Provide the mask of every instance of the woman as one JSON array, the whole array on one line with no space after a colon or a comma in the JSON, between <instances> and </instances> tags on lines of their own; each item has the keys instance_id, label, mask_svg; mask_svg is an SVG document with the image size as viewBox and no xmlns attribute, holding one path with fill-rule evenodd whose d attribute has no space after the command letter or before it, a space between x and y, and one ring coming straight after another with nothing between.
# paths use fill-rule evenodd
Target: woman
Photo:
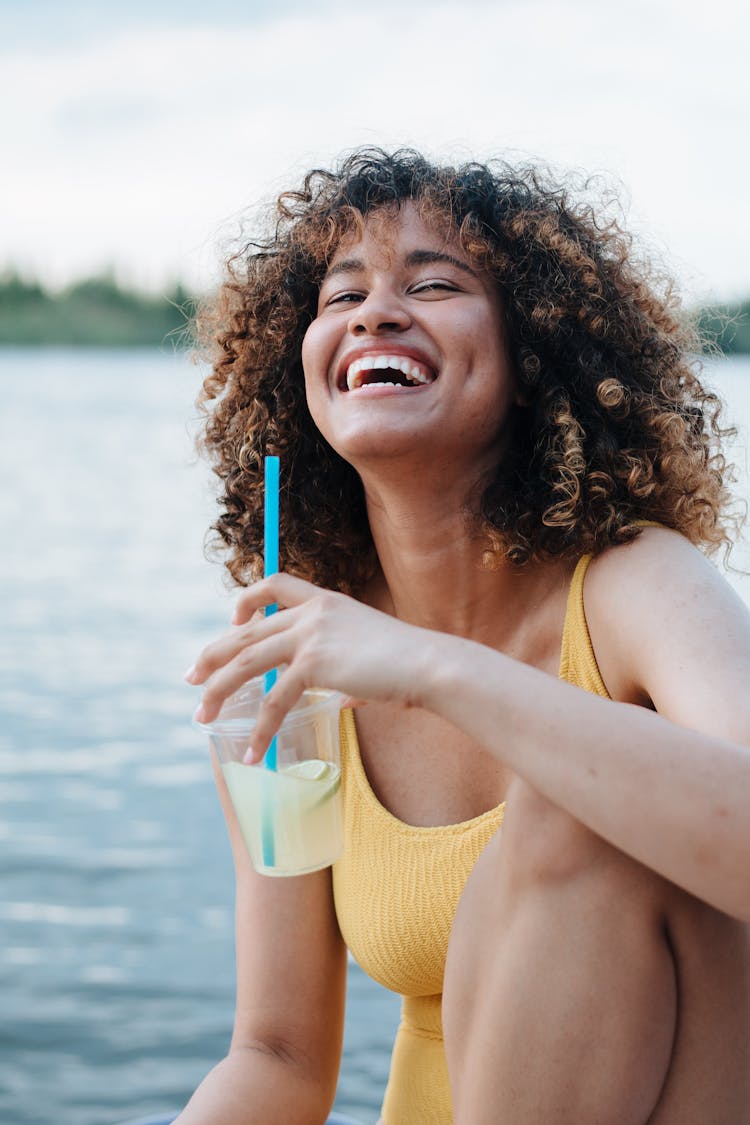
<instances>
[{"instance_id":1,"label":"woman","mask_svg":"<svg viewBox=\"0 0 750 1125\"><path fill-rule=\"evenodd\" d=\"M631 262L626 237L533 171L470 165L457 170L432 166L415 153L363 151L280 199L274 234L236 258L218 310L218 357L202 393L209 410L205 444L226 487L218 530L230 550L229 571L241 585L260 575L262 455L280 453L284 470L281 534L284 574L250 585L239 597L231 631L203 652L187 679L205 687L198 718L209 722L239 684L273 666L288 665L263 707L252 749L257 761L300 691L314 684L339 689L355 704L342 718L346 851L332 872L276 881L253 874L219 776L237 867L238 1003L232 1049L195 1093L179 1122L322 1123L333 1099L341 1050L346 943L368 972L406 997L383 1110L384 1125L539 1125L732 1125L750 1119L750 817L750 625L747 612L702 554L728 540L719 407L687 362L693 340L672 306ZM260 613L272 601L285 608L266 620Z\"/></svg>"}]
</instances>

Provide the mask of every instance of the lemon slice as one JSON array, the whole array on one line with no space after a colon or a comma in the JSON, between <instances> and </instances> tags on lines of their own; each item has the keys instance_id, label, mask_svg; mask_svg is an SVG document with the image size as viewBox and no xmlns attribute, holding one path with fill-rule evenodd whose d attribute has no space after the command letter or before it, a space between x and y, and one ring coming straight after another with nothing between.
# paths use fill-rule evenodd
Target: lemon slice
<instances>
[{"instance_id":1,"label":"lemon slice","mask_svg":"<svg viewBox=\"0 0 750 1125\"><path fill-rule=\"evenodd\" d=\"M283 771L285 775L312 781L319 781L326 780L338 774L338 769L332 762L314 759L308 759L288 766Z\"/></svg>"},{"instance_id":2,"label":"lemon slice","mask_svg":"<svg viewBox=\"0 0 750 1125\"><path fill-rule=\"evenodd\" d=\"M285 776L292 777L314 783L315 787L310 795L315 797L314 804L308 807L314 807L329 799L340 787L341 779L339 767L331 762L314 759L309 759L291 765L283 771Z\"/></svg>"}]
</instances>

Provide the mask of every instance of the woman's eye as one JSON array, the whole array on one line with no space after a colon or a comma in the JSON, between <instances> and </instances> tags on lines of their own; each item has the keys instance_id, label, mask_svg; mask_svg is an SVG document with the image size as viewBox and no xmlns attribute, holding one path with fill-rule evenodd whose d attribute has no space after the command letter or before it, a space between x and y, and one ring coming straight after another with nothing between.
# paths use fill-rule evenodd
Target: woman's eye
<instances>
[{"instance_id":1,"label":"woman's eye","mask_svg":"<svg viewBox=\"0 0 750 1125\"><path fill-rule=\"evenodd\" d=\"M426 293L444 291L453 292L457 291L457 287L451 283L441 279L429 279L418 283L413 286L411 291L414 293Z\"/></svg>"},{"instance_id":2,"label":"woman's eye","mask_svg":"<svg viewBox=\"0 0 750 1125\"><path fill-rule=\"evenodd\" d=\"M351 303L363 300L363 296L361 293L353 292L344 292L342 293L338 293L327 299L326 304L329 305L341 303Z\"/></svg>"}]
</instances>

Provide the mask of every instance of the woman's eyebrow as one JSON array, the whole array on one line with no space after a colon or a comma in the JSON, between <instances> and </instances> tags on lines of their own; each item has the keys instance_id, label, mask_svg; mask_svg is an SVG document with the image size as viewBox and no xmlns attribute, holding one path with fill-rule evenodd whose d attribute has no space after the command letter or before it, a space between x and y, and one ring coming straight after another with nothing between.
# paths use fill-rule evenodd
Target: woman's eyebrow
<instances>
[{"instance_id":1,"label":"woman's eyebrow","mask_svg":"<svg viewBox=\"0 0 750 1125\"><path fill-rule=\"evenodd\" d=\"M475 271L466 263L445 252L423 249L417 249L408 253L405 259L406 266L416 266L440 263L448 264L476 277ZM332 265L326 273L326 280L338 274L346 274L363 272L366 267L363 260L355 258L348 258Z\"/></svg>"},{"instance_id":2,"label":"woman's eyebrow","mask_svg":"<svg viewBox=\"0 0 750 1125\"><path fill-rule=\"evenodd\" d=\"M341 273L352 273L363 272L365 269L365 263L361 259L349 258L341 261L331 266L326 273L324 280Z\"/></svg>"},{"instance_id":3,"label":"woman's eyebrow","mask_svg":"<svg viewBox=\"0 0 750 1125\"><path fill-rule=\"evenodd\" d=\"M476 273L467 263L447 253L431 250L425 250L417 249L409 253L406 258L406 262L407 266L414 266L438 263L442 263L451 265L464 271L475 277Z\"/></svg>"}]
</instances>

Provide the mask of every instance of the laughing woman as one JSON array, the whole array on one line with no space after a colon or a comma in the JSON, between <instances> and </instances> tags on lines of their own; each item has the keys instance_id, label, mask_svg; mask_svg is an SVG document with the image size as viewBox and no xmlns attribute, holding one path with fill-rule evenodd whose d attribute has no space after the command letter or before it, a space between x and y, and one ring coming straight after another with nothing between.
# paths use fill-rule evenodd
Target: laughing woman
<instances>
[{"instance_id":1,"label":"laughing woman","mask_svg":"<svg viewBox=\"0 0 750 1125\"><path fill-rule=\"evenodd\" d=\"M287 665L264 705L252 748L259 759L288 708L312 685L338 689L354 704L342 714L345 853L332 870L285 881L253 873L219 775L237 870L237 1010L231 1052L205 1079L179 1118L181 1125L322 1125L333 1101L341 1053L347 946L372 977L405 996L382 1113L385 1125L736 1125L750 1119L750 619L705 554L729 542L729 520L717 401L701 384L689 358L696 343L667 295L631 258L627 237L539 173L502 166L436 167L412 152L363 151L280 198L273 234L235 257L213 318L218 352L202 394L207 413L205 446L225 487L219 531L240 593L231 631L202 652L188 679L205 687L199 717L210 722L229 693L272 666ZM267 452L282 456L282 574L261 582L262 463ZM275 601L283 610L265 620L258 612Z\"/></svg>"}]
</instances>

